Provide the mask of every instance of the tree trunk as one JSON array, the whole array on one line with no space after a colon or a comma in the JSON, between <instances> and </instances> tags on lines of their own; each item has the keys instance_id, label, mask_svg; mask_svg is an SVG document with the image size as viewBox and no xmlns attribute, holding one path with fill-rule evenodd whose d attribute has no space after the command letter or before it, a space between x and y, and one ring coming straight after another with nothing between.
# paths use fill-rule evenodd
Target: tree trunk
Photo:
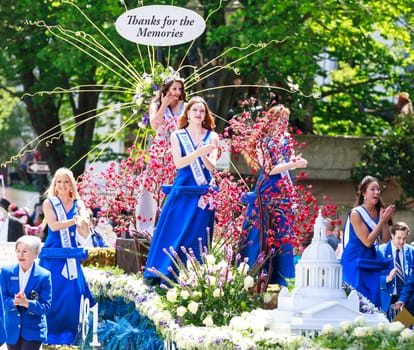
<instances>
[{"instance_id":1,"label":"tree trunk","mask_svg":"<svg viewBox=\"0 0 414 350\"><path fill-rule=\"evenodd\" d=\"M33 146L38 148L42 155L42 158L47 160L50 170L52 174L59 168L65 164L65 144L64 140L61 136L61 128L59 122L58 109L55 103L56 99L53 95L48 95L44 96L27 96L23 98L28 111L32 125L36 133L43 141L38 145L34 143ZM31 70L26 74L22 75L22 82L24 87L24 91L31 91L36 79Z\"/></svg>"},{"instance_id":2,"label":"tree trunk","mask_svg":"<svg viewBox=\"0 0 414 350\"><path fill-rule=\"evenodd\" d=\"M73 151L71 154L73 157L73 165L74 163L73 171L76 178L83 173L87 159L87 155L91 148L96 121L96 109L97 109L100 92L98 91L94 91L90 92L79 92L78 107L76 111L76 115L75 120L77 124L73 146ZM94 82L89 84L96 84Z\"/></svg>"}]
</instances>

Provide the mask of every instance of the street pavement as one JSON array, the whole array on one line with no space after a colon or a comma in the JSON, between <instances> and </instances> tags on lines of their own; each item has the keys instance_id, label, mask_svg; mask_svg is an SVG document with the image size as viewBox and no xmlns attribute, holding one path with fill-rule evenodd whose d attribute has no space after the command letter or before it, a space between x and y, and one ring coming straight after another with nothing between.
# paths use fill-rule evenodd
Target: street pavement
<instances>
[{"instance_id":1,"label":"street pavement","mask_svg":"<svg viewBox=\"0 0 414 350\"><path fill-rule=\"evenodd\" d=\"M4 197L12 203L16 203L19 208L27 208L29 211L30 214L33 211L35 204L39 202L39 193L37 192L32 192L15 189L14 189L10 187L6 187L5 189L5 193Z\"/></svg>"}]
</instances>

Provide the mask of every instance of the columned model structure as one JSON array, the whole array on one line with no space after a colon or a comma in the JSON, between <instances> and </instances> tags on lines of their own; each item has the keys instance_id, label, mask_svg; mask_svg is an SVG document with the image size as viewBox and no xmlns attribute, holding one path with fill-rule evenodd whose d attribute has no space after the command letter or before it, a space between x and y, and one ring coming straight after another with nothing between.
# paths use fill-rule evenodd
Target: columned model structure
<instances>
[{"instance_id":1,"label":"columned model structure","mask_svg":"<svg viewBox=\"0 0 414 350\"><path fill-rule=\"evenodd\" d=\"M334 251L326 239L326 222L320 211L314 226L314 235L311 243L305 250L296 267L295 287L291 293L286 287L280 291L278 299L278 307L273 310L258 310L257 313L266 320L266 327L278 333L284 333L288 331L292 333L312 335L319 332L326 323L338 328L342 321L352 321L359 316L364 317L368 325L374 325L380 322L388 322L384 314L380 313L366 314L359 311L360 300L358 295L354 290L347 296L342 287L342 266L338 261Z\"/></svg>"}]
</instances>

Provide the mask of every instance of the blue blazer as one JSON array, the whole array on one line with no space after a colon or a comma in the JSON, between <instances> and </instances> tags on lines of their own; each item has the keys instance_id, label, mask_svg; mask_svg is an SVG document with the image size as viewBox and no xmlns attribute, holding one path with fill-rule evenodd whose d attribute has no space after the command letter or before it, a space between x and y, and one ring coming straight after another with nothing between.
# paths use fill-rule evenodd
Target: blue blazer
<instances>
[{"instance_id":1,"label":"blue blazer","mask_svg":"<svg viewBox=\"0 0 414 350\"><path fill-rule=\"evenodd\" d=\"M406 282L403 287L399 298L398 301L401 301L405 303L405 306L410 313L414 314L414 310L412 310L412 303L414 295L414 274L412 274Z\"/></svg>"},{"instance_id":2,"label":"blue blazer","mask_svg":"<svg viewBox=\"0 0 414 350\"><path fill-rule=\"evenodd\" d=\"M46 341L47 335L47 328L46 315L50 309L52 298L51 272L34 263L30 276L24 291L29 301L29 308L13 305L14 296L19 292L19 265L16 264L3 267L0 280L4 300L5 322L7 338L6 343L11 344L16 344L20 335L27 341Z\"/></svg>"},{"instance_id":3,"label":"blue blazer","mask_svg":"<svg viewBox=\"0 0 414 350\"><path fill-rule=\"evenodd\" d=\"M394 291L395 285L395 278L387 284L386 282L386 278L391 270L394 268L394 262L392 252L392 244L390 240L388 243L383 244L379 246L378 251L382 259L390 260L392 261L389 268L382 271L380 277L381 303L383 311L387 312L391 302L391 298ZM414 249L411 245L405 244L403 248L404 253L403 262L403 266L405 279L407 282L409 278L414 272Z\"/></svg>"}]
</instances>

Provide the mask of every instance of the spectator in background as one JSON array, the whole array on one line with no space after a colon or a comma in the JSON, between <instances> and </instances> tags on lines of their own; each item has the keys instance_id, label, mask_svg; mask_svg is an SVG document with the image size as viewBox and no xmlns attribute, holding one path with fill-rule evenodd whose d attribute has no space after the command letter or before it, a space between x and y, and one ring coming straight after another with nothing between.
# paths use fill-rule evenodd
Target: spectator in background
<instances>
[{"instance_id":1,"label":"spectator in background","mask_svg":"<svg viewBox=\"0 0 414 350\"><path fill-rule=\"evenodd\" d=\"M403 222L398 222L392 226L390 231L391 235L391 240L387 243L380 245L378 252L385 261L387 259L392 261L388 269L383 270L381 274L381 301L383 311L387 313L389 320L393 320L396 315L394 307L394 304L398 299L400 295L404 284L414 272L414 248L407 243L407 239L409 234L409 228L407 224Z\"/></svg>"},{"instance_id":2,"label":"spectator in background","mask_svg":"<svg viewBox=\"0 0 414 350\"><path fill-rule=\"evenodd\" d=\"M87 227L78 229L81 234L84 228L85 232L83 235L78 233L77 232L77 236L78 244L83 247L88 248L86 247L93 248L91 247L102 248L107 248L108 244L100 233L95 230L96 224L96 219L94 218L92 210L88 208L89 220L89 226L86 233L86 228Z\"/></svg>"},{"instance_id":3,"label":"spectator in background","mask_svg":"<svg viewBox=\"0 0 414 350\"><path fill-rule=\"evenodd\" d=\"M33 223L31 219L30 215L27 208L19 208L21 209L17 209L13 214L13 216L17 219L24 225L29 224L27 225L32 225Z\"/></svg>"},{"instance_id":4,"label":"spectator in background","mask_svg":"<svg viewBox=\"0 0 414 350\"><path fill-rule=\"evenodd\" d=\"M113 227L109 221L104 217L98 217L100 218L95 218L96 224L94 228L94 230L102 236L104 240L108 245L109 246L114 246L116 243L117 238L117 234L114 232Z\"/></svg>"},{"instance_id":5,"label":"spectator in background","mask_svg":"<svg viewBox=\"0 0 414 350\"><path fill-rule=\"evenodd\" d=\"M398 100L395 106L400 117L405 117L414 114L413 106L408 93L406 92L402 92L397 95Z\"/></svg>"},{"instance_id":6,"label":"spectator in background","mask_svg":"<svg viewBox=\"0 0 414 350\"><path fill-rule=\"evenodd\" d=\"M326 232L326 237L328 244L332 247L334 251L336 251L338 246L339 246L340 240L338 236L337 231L335 231L335 226L331 226L330 228L329 226Z\"/></svg>"},{"instance_id":7,"label":"spectator in background","mask_svg":"<svg viewBox=\"0 0 414 350\"><path fill-rule=\"evenodd\" d=\"M361 106L360 111L364 113L375 114L373 115L378 115L383 119L391 123L395 123L399 118L403 118L414 114L412 102L408 93L406 92L401 92L396 95L397 98L397 102L389 107L382 109L374 109L366 108L365 106Z\"/></svg>"},{"instance_id":8,"label":"spectator in background","mask_svg":"<svg viewBox=\"0 0 414 350\"><path fill-rule=\"evenodd\" d=\"M25 234L24 225L20 221L13 217L9 215L9 208L11 203L5 198L1 198L0 201L0 242L13 242L17 240L17 239Z\"/></svg>"},{"instance_id":9,"label":"spectator in background","mask_svg":"<svg viewBox=\"0 0 414 350\"><path fill-rule=\"evenodd\" d=\"M33 161L34 157L34 153L32 152L26 152L21 159L20 166L18 171L19 177L23 180L25 185L28 185L32 184L33 180L32 174L28 173L27 168L28 170L28 164Z\"/></svg>"},{"instance_id":10,"label":"spectator in background","mask_svg":"<svg viewBox=\"0 0 414 350\"><path fill-rule=\"evenodd\" d=\"M342 232L341 228L338 224L334 224L327 228L326 235L327 241L335 251L335 255L336 255L338 259L340 259L342 255L343 250L342 239Z\"/></svg>"}]
</instances>

